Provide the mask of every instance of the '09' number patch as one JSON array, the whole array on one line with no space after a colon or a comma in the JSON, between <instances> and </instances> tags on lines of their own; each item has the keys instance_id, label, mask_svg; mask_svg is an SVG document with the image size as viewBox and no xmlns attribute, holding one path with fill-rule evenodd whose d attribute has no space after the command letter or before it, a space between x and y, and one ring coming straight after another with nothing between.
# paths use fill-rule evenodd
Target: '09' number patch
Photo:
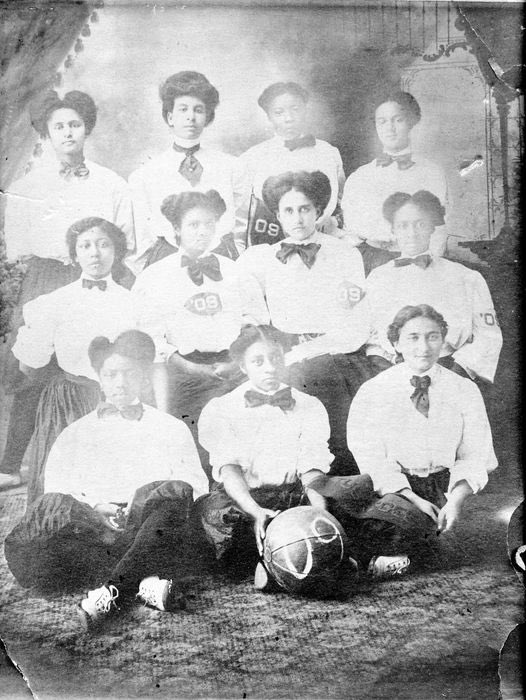
<instances>
[{"instance_id":1,"label":"'09' number patch","mask_svg":"<svg viewBox=\"0 0 526 700\"><path fill-rule=\"evenodd\" d=\"M347 281L343 281L338 288L337 295L339 304L345 309L351 309L363 298L364 294L363 290L359 286Z\"/></svg>"},{"instance_id":2,"label":"'09' number patch","mask_svg":"<svg viewBox=\"0 0 526 700\"><path fill-rule=\"evenodd\" d=\"M216 293L212 292L201 292L189 298L185 304L185 308L192 313L202 316L212 316L218 313L222 310L222 305L220 296Z\"/></svg>"}]
</instances>

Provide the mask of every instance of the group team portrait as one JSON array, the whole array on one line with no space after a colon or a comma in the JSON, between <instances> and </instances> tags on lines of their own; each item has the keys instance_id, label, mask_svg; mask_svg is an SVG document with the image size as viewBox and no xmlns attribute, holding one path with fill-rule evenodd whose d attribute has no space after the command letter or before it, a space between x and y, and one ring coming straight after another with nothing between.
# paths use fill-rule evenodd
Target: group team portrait
<instances>
[{"instance_id":1,"label":"group team portrait","mask_svg":"<svg viewBox=\"0 0 526 700\"><path fill-rule=\"evenodd\" d=\"M523 3L432 2L255 3L126 4L92 1L4 3L0 8L2 47L1 99L0 324L0 635L5 647L0 697L353 698L520 698L519 656L500 659L508 635L522 619L524 557L519 427L519 257L523 108L520 74Z\"/></svg>"}]
</instances>

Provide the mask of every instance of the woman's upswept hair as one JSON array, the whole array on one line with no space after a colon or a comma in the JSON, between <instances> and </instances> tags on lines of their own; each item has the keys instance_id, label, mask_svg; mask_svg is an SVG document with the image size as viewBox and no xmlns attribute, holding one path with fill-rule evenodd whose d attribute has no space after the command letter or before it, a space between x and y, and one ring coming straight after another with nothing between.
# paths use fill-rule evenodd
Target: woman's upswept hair
<instances>
[{"instance_id":1,"label":"woman's upswept hair","mask_svg":"<svg viewBox=\"0 0 526 700\"><path fill-rule=\"evenodd\" d=\"M282 197L288 192L292 190L296 190L303 193L313 204L318 209L320 214L324 211L329 202L331 195L331 186L328 177L321 171L308 172L304 171L294 172L289 171L285 173L267 178L263 184L262 193L263 200L268 208L275 214L279 209L279 203Z\"/></svg>"},{"instance_id":2,"label":"woman's upswept hair","mask_svg":"<svg viewBox=\"0 0 526 700\"><path fill-rule=\"evenodd\" d=\"M413 195L403 192L396 192L389 196L385 201L382 208L382 212L385 219L392 225L397 211L403 206L408 203L412 203L420 209L430 214L431 219L434 226L440 226L445 224L445 215L446 211L444 207L437 196L426 190L419 190Z\"/></svg>"},{"instance_id":3,"label":"woman's upswept hair","mask_svg":"<svg viewBox=\"0 0 526 700\"><path fill-rule=\"evenodd\" d=\"M133 330L125 331L118 336L113 343L107 337L99 336L93 339L90 344L88 350L88 356L93 369L99 374L105 362L109 357L115 354L132 359L141 364L144 368L148 368L153 364L155 357L155 346L153 341L149 335L141 331Z\"/></svg>"},{"instance_id":4,"label":"woman's upswept hair","mask_svg":"<svg viewBox=\"0 0 526 700\"><path fill-rule=\"evenodd\" d=\"M185 214L192 209L198 207L212 211L216 221L222 216L226 210L225 202L216 190L210 190L206 193L193 191L188 191L177 194L168 195L163 201L161 205L161 212L172 225L175 229L179 229Z\"/></svg>"},{"instance_id":5,"label":"woman's upswept hair","mask_svg":"<svg viewBox=\"0 0 526 700\"><path fill-rule=\"evenodd\" d=\"M92 228L98 228L108 235L114 244L115 254L115 262L122 262L127 253L127 243L125 234L119 227L103 218L99 217L87 217L77 221L70 226L66 233L66 242L71 260L76 260L76 243L79 236Z\"/></svg>"},{"instance_id":6,"label":"woman's upswept hair","mask_svg":"<svg viewBox=\"0 0 526 700\"><path fill-rule=\"evenodd\" d=\"M239 335L233 342L230 347L229 352L231 359L238 364L242 364L247 349L258 342L264 342L281 347L284 350L289 349L283 335L278 329L268 325L246 325L241 330Z\"/></svg>"},{"instance_id":7,"label":"woman's upswept hair","mask_svg":"<svg viewBox=\"0 0 526 700\"><path fill-rule=\"evenodd\" d=\"M305 103L307 103L309 99L309 92L296 82L288 81L290 82L276 82L267 87L262 93L258 99L258 105L267 113L267 115L273 101L279 96L285 94L290 94L300 99Z\"/></svg>"},{"instance_id":8,"label":"woman's upswept hair","mask_svg":"<svg viewBox=\"0 0 526 700\"><path fill-rule=\"evenodd\" d=\"M42 138L48 137L48 122L54 111L61 109L70 109L76 111L84 122L86 135L91 133L96 123L97 113L97 108L94 101L87 93L75 90L66 93L62 99L58 95L56 91L48 90L43 96L33 102L30 108L30 118L32 126Z\"/></svg>"},{"instance_id":9,"label":"woman's upswept hair","mask_svg":"<svg viewBox=\"0 0 526 700\"><path fill-rule=\"evenodd\" d=\"M208 80L203 74L195 71L183 71L172 75L167 78L161 87L159 93L162 104L162 115L165 122L167 122L167 114L173 111L175 98L186 96L192 96L201 100L205 104L206 112L206 125L212 122L215 116L215 110L219 103L219 94L217 90Z\"/></svg>"},{"instance_id":10,"label":"woman's upswept hair","mask_svg":"<svg viewBox=\"0 0 526 700\"><path fill-rule=\"evenodd\" d=\"M392 323L388 326L387 337L393 346L399 339L402 328L410 321L415 318L426 318L436 322L439 327L443 340L447 336L448 325L443 316L432 307L426 304L413 305L415 306L407 305L398 311Z\"/></svg>"},{"instance_id":11,"label":"woman's upswept hair","mask_svg":"<svg viewBox=\"0 0 526 700\"><path fill-rule=\"evenodd\" d=\"M383 104L390 102L397 103L407 115L413 126L419 122L421 118L421 109L419 104L412 94L404 91L395 90L377 99L374 105L374 113Z\"/></svg>"}]
</instances>

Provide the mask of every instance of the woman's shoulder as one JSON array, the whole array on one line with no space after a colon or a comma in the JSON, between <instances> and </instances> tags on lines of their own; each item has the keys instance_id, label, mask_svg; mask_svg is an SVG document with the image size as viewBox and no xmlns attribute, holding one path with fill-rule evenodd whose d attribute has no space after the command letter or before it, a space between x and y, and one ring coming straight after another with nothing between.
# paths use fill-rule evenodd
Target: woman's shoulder
<instances>
[{"instance_id":1,"label":"woman's shoulder","mask_svg":"<svg viewBox=\"0 0 526 700\"><path fill-rule=\"evenodd\" d=\"M90 160L86 160L85 163L89 171L91 176L103 180L105 184L122 187L127 185L125 179L115 171L107 167Z\"/></svg>"}]
</instances>

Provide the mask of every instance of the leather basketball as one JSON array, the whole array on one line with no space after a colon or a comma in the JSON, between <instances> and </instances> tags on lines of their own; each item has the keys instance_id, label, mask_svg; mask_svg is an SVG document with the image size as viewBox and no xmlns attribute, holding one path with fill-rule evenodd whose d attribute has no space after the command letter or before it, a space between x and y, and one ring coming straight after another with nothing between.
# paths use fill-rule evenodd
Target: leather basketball
<instances>
[{"instance_id":1,"label":"leather basketball","mask_svg":"<svg viewBox=\"0 0 526 700\"><path fill-rule=\"evenodd\" d=\"M264 542L263 557L264 564L270 574L281 587L292 593L301 593L313 590L317 585L324 581L328 582L339 574L341 568L348 560L348 540L340 523L327 511L309 506L299 506L282 512L271 521L267 528Z\"/></svg>"}]
</instances>

